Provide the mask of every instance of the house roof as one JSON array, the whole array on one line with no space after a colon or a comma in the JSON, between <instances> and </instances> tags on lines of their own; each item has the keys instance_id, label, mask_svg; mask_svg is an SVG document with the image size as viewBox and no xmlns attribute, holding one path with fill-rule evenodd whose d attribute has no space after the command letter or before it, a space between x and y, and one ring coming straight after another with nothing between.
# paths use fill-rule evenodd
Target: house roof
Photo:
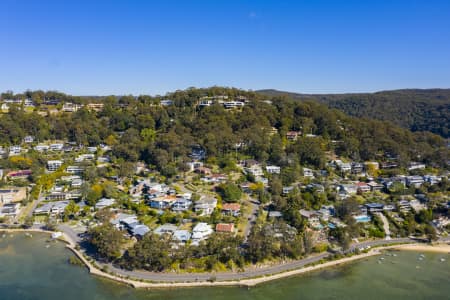
<instances>
[{"instance_id":1,"label":"house roof","mask_svg":"<svg viewBox=\"0 0 450 300\"><path fill-rule=\"evenodd\" d=\"M234 230L234 224L232 223L218 223L216 226L216 231L219 232L233 232Z\"/></svg>"},{"instance_id":2,"label":"house roof","mask_svg":"<svg viewBox=\"0 0 450 300\"><path fill-rule=\"evenodd\" d=\"M175 232L178 228L176 225L170 224L165 224L160 226L154 230L154 233L160 235L167 233L171 233Z\"/></svg>"},{"instance_id":3,"label":"house roof","mask_svg":"<svg viewBox=\"0 0 450 300\"><path fill-rule=\"evenodd\" d=\"M240 204L238 203L224 203L222 206L222 210L237 211L241 210L240 209Z\"/></svg>"}]
</instances>

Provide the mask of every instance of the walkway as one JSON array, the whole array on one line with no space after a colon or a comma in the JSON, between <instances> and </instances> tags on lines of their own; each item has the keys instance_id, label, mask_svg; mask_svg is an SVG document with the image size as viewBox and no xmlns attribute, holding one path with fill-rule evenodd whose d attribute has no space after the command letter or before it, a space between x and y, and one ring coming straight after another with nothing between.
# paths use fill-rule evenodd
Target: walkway
<instances>
[{"instance_id":1,"label":"walkway","mask_svg":"<svg viewBox=\"0 0 450 300\"><path fill-rule=\"evenodd\" d=\"M383 222L383 228L386 236L385 239L387 240L391 240L391 235L389 227L389 223L386 217L383 213L380 212L376 214L381 218L381 219Z\"/></svg>"}]
</instances>

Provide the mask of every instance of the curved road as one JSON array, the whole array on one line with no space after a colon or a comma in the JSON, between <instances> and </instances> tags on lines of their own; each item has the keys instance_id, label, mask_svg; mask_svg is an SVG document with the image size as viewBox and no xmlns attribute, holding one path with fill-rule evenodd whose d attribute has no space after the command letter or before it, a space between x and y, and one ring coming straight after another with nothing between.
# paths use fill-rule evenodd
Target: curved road
<instances>
[{"instance_id":1,"label":"curved road","mask_svg":"<svg viewBox=\"0 0 450 300\"><path fill-rule=\"evenodd\" d=\"M107 265L108 269L121 276L157 282L187 282L206 281L214 278L218 281L222 281L239 280L275 274L301 268L309 264L315 263L333 254L327 252L307 257L303 259L292 261L282 264L259 268L255 267L250 268L242 272L197 273L161 273L137 270L130 271L118 268L110 264ZM417 241L407 238L398 238L389 240L379 240L369 241L353 244L347 252L351 252L358 248L374 247L380 245L402 243L412 243ZM75 231L68 225L61 224L57 228L62 231L75 242L78 243L82 240ZM106 265L98 262L96 263L101 267Z\"/></svg>"}]
</instances>

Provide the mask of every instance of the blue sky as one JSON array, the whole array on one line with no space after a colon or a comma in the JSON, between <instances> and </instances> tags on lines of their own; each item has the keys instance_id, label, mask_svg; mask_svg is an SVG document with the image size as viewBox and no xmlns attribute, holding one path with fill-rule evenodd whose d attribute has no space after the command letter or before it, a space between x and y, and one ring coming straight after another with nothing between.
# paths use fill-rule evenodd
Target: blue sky
<instances>
[{"instance_id":1,"label":"blue sky","mask_svg":"<svg viewBox=\"0 0 450 300\"><path fill-rule=\"evenodd\" d=\"M159 94L188 87L229 86L252 90L268 88L309 93L356 92L406 88L450 88L450 0L339 1L335 0L261 1L208 0L121 1L1 0L0 8L0 91L10 90L21 92L27 89L57 90L77 95L110 94Z\"/></svg>"}]
</instances>

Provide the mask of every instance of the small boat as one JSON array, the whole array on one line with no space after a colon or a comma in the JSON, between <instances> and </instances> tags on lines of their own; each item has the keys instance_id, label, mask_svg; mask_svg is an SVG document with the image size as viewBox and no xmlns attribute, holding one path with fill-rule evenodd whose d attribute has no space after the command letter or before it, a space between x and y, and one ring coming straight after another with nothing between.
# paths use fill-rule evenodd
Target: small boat
<instances>
[{"instance_id":1,"label":"small boat","mask_svg":"<svg viewBox=\"0 0 450 300\"><path fill-rule=\"evenodd\" d=\"M384 257L381 257L380 260L384 260Z\"/></svg>"},{"instance_id":2,"label":"small boat","mask_svg":"<svg viewBox=\"0 0 450 300\"><path fill-rule=\"evenodd\" d=\"M397 257L397 254L393 254L394 257Z\"/></svg>"},{"instance_id":3,"label":"small boat","mask_svg":"<svg viewBox=\"0 0 450 300\"><path fill-rule=\"evenodd\" d=\"M46 246L47 250L50 246L48 243Z\"/></svg>"},{"instance_id":4,"label":"small boat","mask_svg":"<svg viewBox=\"0 0 450 300\"><path fill-rule=\"evenodd\" d=\"M3 233L2 238L6 238L6 234L4 234Z\"/></svg>"},{"instance_id":5,"label":"small boat","mask_svg":"<svg viewBox=\"0 0 450 300\"><path fill-rule=\"evenodd\" d=\"M440 258L441 263L442 262L445 262L447 260L444 258Z\"/></svg>"},{"instance_id":6,"label":"small boat","mask_svg":"<svg viewBox=\"0 0 450 300\"><path fill-rule=\"evenodd\" d=\"M418 260L421 261L424 259L421 257L419 257Z\"/></svg>"}]
</instances>

